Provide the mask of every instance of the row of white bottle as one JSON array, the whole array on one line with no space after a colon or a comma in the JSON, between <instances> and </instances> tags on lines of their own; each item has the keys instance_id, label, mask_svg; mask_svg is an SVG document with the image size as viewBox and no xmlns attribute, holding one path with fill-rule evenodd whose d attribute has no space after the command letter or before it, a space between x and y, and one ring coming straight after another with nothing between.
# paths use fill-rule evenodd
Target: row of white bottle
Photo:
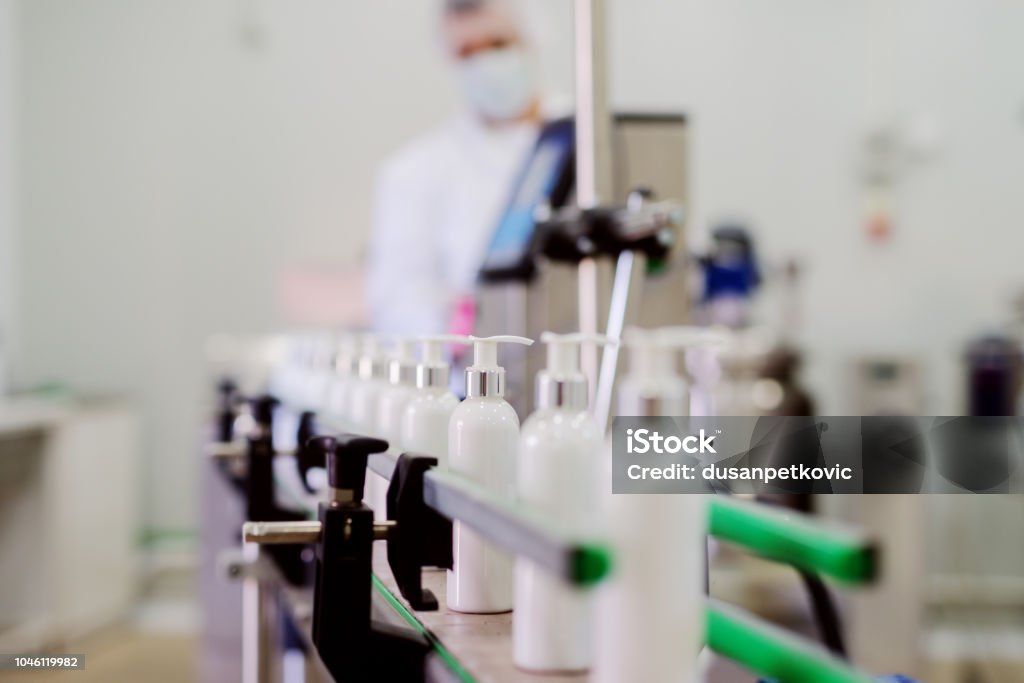
<instances>
[{"instance_id":1,"label":"row of white bottle","mask_svg":"<svg viewBox=\"0 0 1024 683\"><path fill-rule=\"evenodd\" d=\"M472 338L447 336L421 338L422 359L414 364L410 342L399 341L389 362L376 336L349 337L339 346L337 367L326 408L349 429L390 440L396 452L411 451L438 457L439 463L504 497L515 498L578 537L609 537L615 561L612 577L595 592L568 586L527 560L515 560L456 521L453 540L455 566L448 574L447 603L453 611L491 613L513 610L513 647L516 666L533 671L580 671L592 666L595 680L690 680L701 634L704 546L703 497L690 495L610 495L610 445L587 410L587 380L579 366L579 344L610 342L597 336L544 334L541 339L548 344L548 368L537 375L537 409L520 428L517 414L504 399L504 369L496 362L499 342L532 343L521 337ZM631 330L626 339L631 367L619 387L619 415L689 415L688 384L676 370L675 355L682 348L709 344L708 334L685 327L650 331ZM448 390L449 369L443 358L443 344L474 344L474 363L466 370L466 400L460 403ZM386 482L368 483L370 505L382 513Z\"/></svg>"}]
</instances>

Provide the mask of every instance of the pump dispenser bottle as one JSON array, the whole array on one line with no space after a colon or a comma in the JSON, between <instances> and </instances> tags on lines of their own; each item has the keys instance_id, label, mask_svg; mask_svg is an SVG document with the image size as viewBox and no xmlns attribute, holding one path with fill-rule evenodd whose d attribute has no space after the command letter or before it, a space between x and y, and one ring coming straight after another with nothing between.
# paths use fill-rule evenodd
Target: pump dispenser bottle
<instances>
[{"instance_id":1,"label":"pump dispenser bottle","mask_svg":"<svg viewBox=\"0 0 1024 683\"><path fill-rule=\"evenodd\" d=\"M334 363L334 376L328 388L325 405L323 411L326 423L346 431L350 429L348 414L350 397L354 384L358 380L357 376L360 351L358 336L350 333L344 333L339 336Z\"/></svg>"},{"instance_id":2,"label":"pump dispenser bottle","mask_svg":"<svg viewBox=\"0 0 1024 683\"><path fill-rule=\"evenodd\" d=\"M386 377L379 386L377 397L374 436L387 441L389 445L388 452L397 455L406 450L400 441L401 417L414 389L415 367L414 340L395 336L393 349L385 362ZM366 499L379 521L387 518L387 493L389 482L371 470L367 472L366 485Z\"/></svg>"},{"instance_id":3,"label":"pump dispenser bottle","mask_svg":"<svg viewBox=\"0 0 1024 683\"><path fill-rule=\"evenodd\" d=\"M414 396L416 367L415 350L415 341L407 338L396 338L394 350L388 363L388 382L379 394L377 410L377 436L388 441L390 452L400 453L405 447L401 442L401 422L407 402Z\"/></svg>"},{"instance_id":4,"label":"pump dispenser bottle","mask_svg":"<svg viewBox=\"0 0 1024 683\"><path fill-rule=\"evenodd\" d=\"M586 343L604 344L613 343L608 337L584 334L557 335L546 331L540 339L547 344L547 368L537 374L536 409L523 425L519 455L517 486L518 499L533 511L569 532L585 538L598 532L594 513L599 504L599 469L602 465L603 435L597 423L587 410L588 382L580 367L580 345ZM519 557L515 565L515 601L513 621L513 647L515 664L522 669L547 672L582 671L590 666L591 597L588 592L569 586L528 560Z\"/></svg>"},{"instance_id":5,"label":"pump dispenser bottle","mask_svg":"<svg viewBox=\"0 0 1024 683\"><path fill-rule=\"evenodd\" d=\"M689 415L687 381L678 373L676 364L678 352L658 330L648 330L633 328L628 330L624 339L630 366L619 384L617 414L623 416Z\"/></svg>"},{"instance_id":6,"label":"pump dispenser bottle","mask_svg":"<svg viewBox=\"0 0 1024 683\"><path fill-rule=\"evenodd\" d=\"M400 440L405 450L438 458L438 467L447 467L449 427L452 415L459 402L458 398L449 390L450 368L443 355L445 344L468 344L470 337L455 335L439 335L421 337L422 351L421 361L415 368L415 390L406 404L401 423Z\"/></svg>"},{"instance_id":7,"label":"pump dispenser bottle","mask_svg":"<svg viewBox=\"0 0 1024 683\"><path fill-rule=\"evenodd\" d=\"M357 380L354 384L349 399L349 413L348 417L352 430L359 435L377 437L377 423L378 405L381 392L386 387L387 361L381 350L379 337L371 334L363 335L357 367Z\"/></svg>"},{"instance_id":8,"label":"pump dispenser bottle","mask_svg":"<svg viewBox=\"0 0 1024 683\"><path fill-rule=\"evenodd\" d=\"M454 411L449 426L449 469L466 477L502 496L511 499L514 495L517 453L519 445L519 420L515 411L504 398L505 369L497 364L497 344L502 343L533 344L531 339L513 336L494 336L485 338L471 337L474 347L474 363L466 369L467 397ZM469 613L497 613L509 611L513 606L513 567L511 558L456 521L453 526L453 569L447 573L447 605L454 611Z\"/></svg>"},{"instance_id":9,"label":"pump dispenser bottle","mask_svg":"<svg viewBox=\"0 0 1024 683\"><path fill-rule=\"evenodd\" d=\"M605 527L612 545L615 564L612 576L598 591L595 609L595 644L592 680L604 683L638 679L652 683L696 681L696 661L703 639L703 609L706 496L692 493L611 495L610 462L604 488ZM629 351L630 370L619 388L618 413L619 417L687 416L689 405L687 383L676 369L676 354L685 347L705 342L702 331L678 328L659 330L628 330L623 340Z\"/></svg>"}]
</instances>

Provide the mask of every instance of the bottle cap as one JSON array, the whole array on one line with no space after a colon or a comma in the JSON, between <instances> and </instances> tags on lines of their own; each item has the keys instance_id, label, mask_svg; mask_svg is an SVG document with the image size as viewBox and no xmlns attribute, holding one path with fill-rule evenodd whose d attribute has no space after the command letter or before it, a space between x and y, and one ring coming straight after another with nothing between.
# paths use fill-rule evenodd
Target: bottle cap
<instances>
[{"instance_id":1,"label":"bottle cap","mask_svg":"<svg viewBox=\"0 0 1024 683\"><path fill-rule=\"evenodd\" d=\"M481 337L471 336L470 340L474 346L474 364L466 369L467 391L467 397L472 398L504 395L504 383L505 369L497 364L497 345L501 343L514 343L528 346L533 344L533 340L528 338L509 335L500 335L488 337Z\"/></svg>"},{"instance_id":2,"label":"bottle cap","mask_svg":"<svg viewBox=\"0 0 1024 683\"><path fill-rule=\"evenodd\" d=\"M372 334L364 334L361 338L361 351L358 362L358 377L363 380L380 379L386 379L387 373L387 362L381 350L382 337Z\"/></svg>"},{"instance_id":3,"label":"bottle cap","mask_svg":"<svg viewBox=\"0 0 1024 683\"><path fill-rule=\"evenodd\" d=\"M730 334L725 329L685 326L676 326L652 329L630 328L624 333L624 342L628 349L630 359L628 381L624 383L619 394L619 415L680 415L688 413L688 391L685 381L676 368L676 355L679 351L699 347L714 347L723 346L729 342Z\"/></svg>"},{"instance_id":4,"label":"bottle cap","mask_svg":"<svg viewBox=\"0 0 1024 683\"><path fill-rule=\"evenodd\" d=\"M615 339L602 335L581 333L559 334L544 331L540 340L547 345L547 368L537 373L536 404L537 409L557 407L565 407L584 411L587 406L587 378L580 368L580 348L582 344L609 345L619 343Z\"/></svg>"},{"instance_id":5,"label":"bottle cap","mask_svg":"<svg viewBox=\"0 0 1024 683\"><path fill-rule=\"evenodd\" d=\"M444 345L449 344L456 344L465 345L471 342L470 337L461 335L432 335L421 337L417 340L422 344L421 361L416 367L416 388L448 387L450 366L444 357Z\"/></svg>"},{"instance_id":6,"label":"bottle cap","mask_svg":"<svg viewBox=\"0 0 1024 683\"><path fill-rule=\"evenodd\" d=\"M388 365L388 381L393 385L415 386L416 363L415 358L415 342L412 338L400 337L393 337L394 345Z\"/></svg>"}]
</instances>

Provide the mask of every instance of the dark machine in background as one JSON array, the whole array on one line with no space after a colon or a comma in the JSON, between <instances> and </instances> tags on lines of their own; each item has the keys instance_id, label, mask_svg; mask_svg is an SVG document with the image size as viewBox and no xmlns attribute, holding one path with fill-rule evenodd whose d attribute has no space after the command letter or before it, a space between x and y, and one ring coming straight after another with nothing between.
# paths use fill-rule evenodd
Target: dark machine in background
<instances>
[{"instance_id":1,"label":"dark machine in background","mask_svg":"<svg viewBox=\"0 0 1024 683\"><path fill-rule=\"evenodd\" d=\"M572 119L562 119L546 124L513 189L506 209L498 223L478 283L476 333L482 336L501 333L531 336L546 330L565 332L579 329L580 297L578 282L579 262L592 258L598 270L596 298L599 329L605 330L612 301L617 256L650 223L650 201L641 209L630 197L669 198L680 207L686 196L686 119L683 115L621 114L612 117L613 191L608 207L580 212L567 220L574 200L575 131ZM627 323L651 326L686 322L689 311L685 249L679 248L683 238L676 211L670 238L653 251L662 258L650 260L633 279L643 279L643 296L630 305ZM508 398L520 414L528 412L533 392L532 379L543 363L543 348L509 349L505 360ZM594 233L618 232L613 240L594 239ZM653 232L665 236L661 216Z\"/></svg>"}]
</instances>

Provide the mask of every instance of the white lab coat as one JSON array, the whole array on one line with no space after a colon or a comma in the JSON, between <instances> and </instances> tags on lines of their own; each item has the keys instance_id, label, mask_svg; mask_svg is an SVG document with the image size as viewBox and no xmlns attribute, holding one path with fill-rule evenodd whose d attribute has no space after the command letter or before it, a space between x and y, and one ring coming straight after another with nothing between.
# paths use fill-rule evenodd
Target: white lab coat
<instances>
[{"instance_id":1,"label":"white lab coat","mask_svg":"<svg viewBox=\"0 0 1024 683\"><path fill-rule=\"evenodd\" d=\"M488 128L468 113L402 148L382 165L377 178L367 278L368 303L373 329L379 332L410 335L447 332L456 300L471 292L497 221L510 194L517 173L536 138L537 126L526 124Z\"/></svg>"}]
</instances>

